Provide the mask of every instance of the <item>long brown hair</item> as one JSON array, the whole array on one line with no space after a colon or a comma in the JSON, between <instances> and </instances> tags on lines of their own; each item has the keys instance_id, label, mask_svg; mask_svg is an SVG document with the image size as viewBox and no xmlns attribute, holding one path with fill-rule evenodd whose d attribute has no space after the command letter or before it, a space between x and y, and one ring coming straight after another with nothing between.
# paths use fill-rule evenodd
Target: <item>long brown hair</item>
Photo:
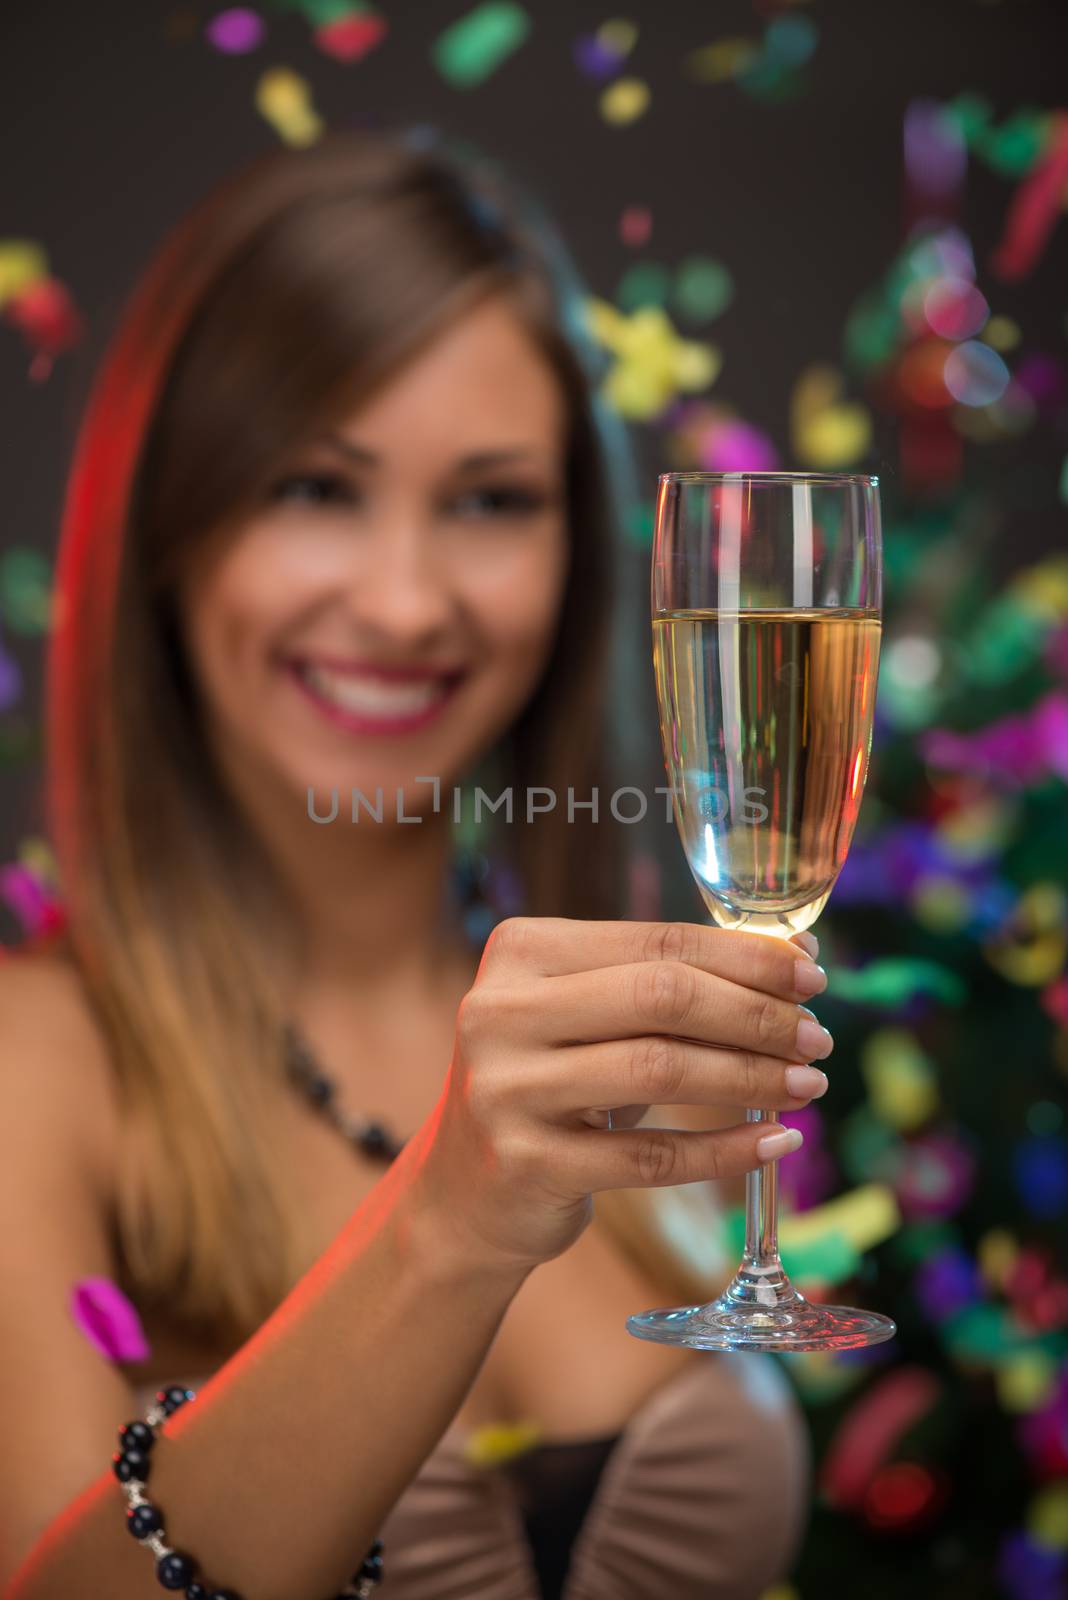
<instances>
[{"instance_id":1,"label":"long brown hair","mask_svg":"<svg viewBox=\"0 0 1068 1600\"><path fill-rule=\"evenodd\" d=\"M141 1302L226 1339L247 1337L290 1287L294 1273L283 1179L271 1162L263 1119L267 1087L283 1073L276 976L286 958L280 888L210 762L177 626L174 581L198 543L236 526L260 499L284 452L346 413L453 318L492 292L506 292L560 379L571 419L567 471L572 554L554 650L544 677L498 753L508 781L586 792L605 783L603 728L615 510L600 426L560 247L496 174L400 136L334 134L310 150L276 152L222 185L174 230L145 276L110 347L83 423L68 495L57 574L57 616L48 673L48 806L67 912L66 943L109 1043L124 1101L126 1150L117 1170L116 1231L123 1270ZM558 810L502 833L497 848L512 851L530 914L616 916L622 912L617 828L568 823ZM639 1245L630 1215L626 1248Z\"/></svg>"}]
</instances>

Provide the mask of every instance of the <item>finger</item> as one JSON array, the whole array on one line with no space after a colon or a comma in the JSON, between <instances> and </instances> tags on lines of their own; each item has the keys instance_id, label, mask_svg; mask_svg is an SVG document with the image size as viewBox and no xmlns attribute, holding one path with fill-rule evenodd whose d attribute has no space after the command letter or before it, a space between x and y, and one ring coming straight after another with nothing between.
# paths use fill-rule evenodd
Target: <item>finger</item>
<instances>
[{"instance_id":1,"label":"finger","mask_svg":"<svg viewBox=\"0 0 1068 1600\"><path fill-rule=\"evenodd\" d=\"M800 946L814 962L818 960L820 945L817 936L810 931L804 931L792 936L790 942Z\"/></svg>"},{"instance_id":2,"label":"finger","mask_svg":"<svg viewBox=\"0 0 1068 1600\"><path fill-rule=\"evenodd\" d=\"M574 1117L578 1097L585 1107L616 1107L622 1100L637 1105L711 1104L768 1110L797 1109L827 1092L828 1078L819 1068L752 1051L703 1045L661 1034L618 1041L603 1041L551 1052L552 1077L538 1083L538 1107L547 1117ZM613 1117L617 1127L623 1125L621 1117Z\"/></svg>"},{"instance_id":3,"label":"finger","mask_svg":"<svg viewBox=\"0 0 1068 1600\"><path fill-rule=\"evenodd\" d=\"M569 1186L577 1192L593 1193L612 1188L659 1187L740 1176L799 1148L804 1139L799 1129L785 1129L781 1124L764 1121L704 1132L649 1128L611 1131L577 1130L562 1135L561 1142L554 1150L554 1166L569 1175ZM763 1140L785 1135L778 1144L758 1149Z\"/></svg>"},{"instance_id":4,"label":"finger","mask_svg":"<svg viewBox=\"0 0 1068 1600\"><path fill-rule=\"evenodd\" d=\"M545 1002L539 1007L509 1005L514 1027L526 1025L533 1035L563 1045L664 1033L706 1044L731 1046L802 1062L826 1056L834 1045L830 1035L803 1007L676 962L664 961L620 966L605 972L584 972L546 978L541 986Z\"/></svg>"},{"instance_id":5,"label":"finger","mask_svg":"<svg viewBox=\"0 0 1068 1600\"><path fill-rule=\"evenodd\" d=\"M514 917L498 923L487 940L479 970L480 977L505 980L516 967L547 977L643 962L664 961L684 962L712 975L787 998L806 1000L826 988L826 974L792 940L686 922L589 921L576 919Z\"/></svg>"}]
</instances>

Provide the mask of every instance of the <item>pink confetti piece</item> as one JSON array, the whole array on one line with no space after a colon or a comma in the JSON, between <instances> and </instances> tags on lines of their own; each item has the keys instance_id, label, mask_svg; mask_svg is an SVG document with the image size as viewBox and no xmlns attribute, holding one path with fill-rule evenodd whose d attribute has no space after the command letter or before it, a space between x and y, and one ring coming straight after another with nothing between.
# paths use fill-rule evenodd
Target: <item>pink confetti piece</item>
<instances>
[{"instance_id":1,"label":"pink confetti piece","mask_svg":"<svg viewBox=\"0 0 1068 1600\"><path fill-rule=\"evenodd\" d=\"M9 302L4 313L8 320L19 328L28 342L40 355L55 356L77 342L83 334L84 324L65 285L55 278L48 277L37 280Z\"/></svg>"},{"instance_id":2,"label":"pink confetti piece","mask_svg":"<svg viewBox=\"0 0 1068 1600\"><path fill-rule=\"evenodd\" d=\"M629 206L622 213L619 226L620 237L625 244L631 247L640 247L648 242L652 231L652 215L648 208L643 206Z\"/></svg>"},{"instance_id":3,"label":"pink confetti piece","mask_svg":"<svg viewBox=\"0 0 1068 1600\"><path fill-rule=\"evenodd\" d=\"M150 1352L138 1312L121 1290L107 1278L89 1277L78 1281L74 1286L71 1298L71 1313L79 1329L107 1359L118 1362L138 1362L146 1360Z\"/></svg>"},{"instance_id":4,"label":"pink confetti piece","mask_svg":"<svg viewBox=\"0 0 1068 1600\"><path fill-rule=\"evenodd\" d=\"M209 22L205 30L206 36L215 49L224 54L240 55L256 49L262 41L265 30L263 21L255 11L244 7L235 7L220 12Z\"/></svg>"},{"instance_id":5,"label":"pink confetti piece","mask_svg":"<svg viewBox=\"0 0 1068 1600\"><path fill-rule=\"evenodd\" d=\"M12 863L0 869L0 897L9 905L21 922L28 937L36 937L50 930L61 915L61 904L30 869L20 863Z\"/></svg>"}]
</instances>

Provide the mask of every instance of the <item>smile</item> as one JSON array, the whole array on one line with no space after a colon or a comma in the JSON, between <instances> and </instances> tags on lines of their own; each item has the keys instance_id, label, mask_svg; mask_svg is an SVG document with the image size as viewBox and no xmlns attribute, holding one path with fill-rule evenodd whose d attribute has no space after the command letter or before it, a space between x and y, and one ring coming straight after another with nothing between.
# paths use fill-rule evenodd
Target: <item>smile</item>
<instances>
[{"instance_id":1,"label":"smile","mask_svg":"<svg viewBox=\"0 0 1068 1600\"><path fill-rule=\"evenodd\" d=\"M342 671L306 660L288 663L293 679L304 695L331 722L354 732L386 734L409 733L430 724L451 698L463 676L462 672L440 673L347 667Z\"/></svg>"}]
</instances>

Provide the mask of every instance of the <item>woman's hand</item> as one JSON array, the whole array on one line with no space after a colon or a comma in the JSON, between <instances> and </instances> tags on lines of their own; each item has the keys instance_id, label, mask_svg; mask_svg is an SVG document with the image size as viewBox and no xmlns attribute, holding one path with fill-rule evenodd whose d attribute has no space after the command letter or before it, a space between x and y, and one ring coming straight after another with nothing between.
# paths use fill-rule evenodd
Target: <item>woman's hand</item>
<instances>
[{"instance_id":1,"label":"woman's hand","mask_svg":"<svg viewBox=\"0 0 1068 1600\"><path fill-rule=\"evenodd\" d=\"M480 1258L532 1267L561 1253L577 1239L592 1215L592 1193L608 1188L670 1185L741 1174L762 1164L757 1142L781 1127L745 1122L703 1133L636 1126L651 1105L693 1103L796 1110L824 1091L827 1079L803 1065L831 1050L832 1038L799 1004L826 986L823 972L793 940L720 930L699 924L511 918L498 925L488 940L477 975L458 1012L454 1053L441 1099L422 1132L419 1176L425 1201L437 1210L450 1238Z\"/></svg>"}]
</instances>

